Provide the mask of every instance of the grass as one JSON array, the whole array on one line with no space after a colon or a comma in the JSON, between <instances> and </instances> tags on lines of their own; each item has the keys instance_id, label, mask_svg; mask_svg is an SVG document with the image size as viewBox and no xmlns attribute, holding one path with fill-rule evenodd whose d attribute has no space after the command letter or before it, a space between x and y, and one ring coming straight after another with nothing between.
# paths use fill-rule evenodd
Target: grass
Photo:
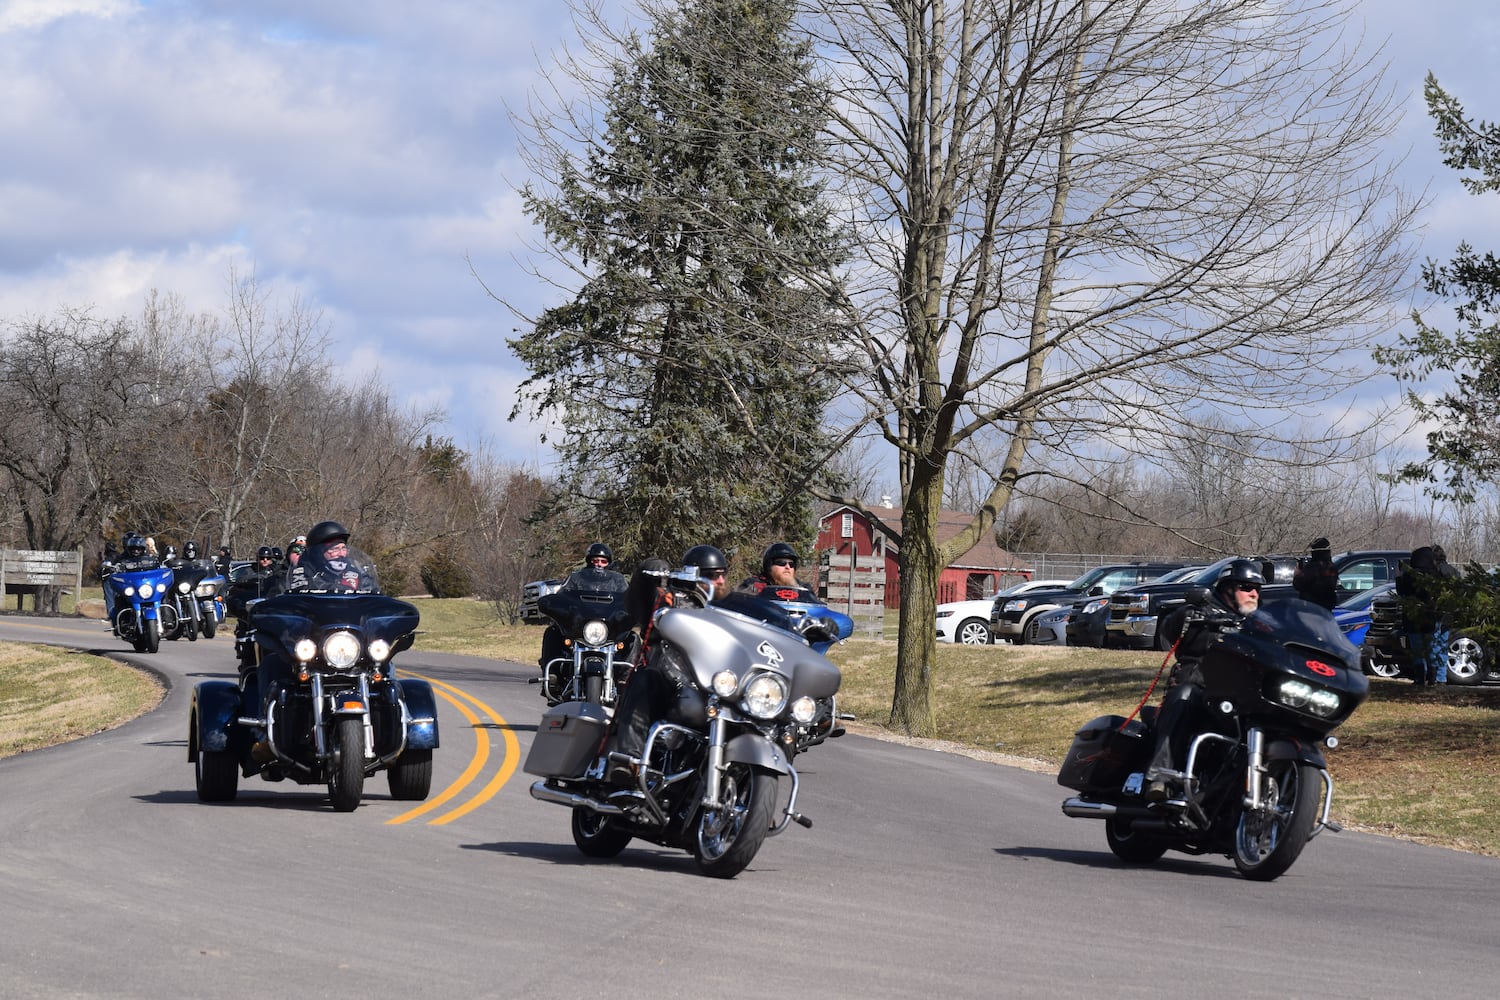
<instances>
[{"instance_id":1,"label":"grass","mask_svg":"<svg viewBox=\"0 0 1500 1000\"><path fill-rule=\"evenodd\" d=\"M1500 688L1444 688L1420 692L1404 682L1373 679L1371 697L1337 733L1341 745L1327 754L1336 785L1334 816L1348 827L1500 856L1500 710ZM1059 765L1079 725L1103 714L1127 715L1138 705L1161 664L1161 654L1070 648L999 645L973 648L940 643L931 669L937 738L956 749L1046 771ZM533 664L540 648L541 627L501 624L491 605L479 601L417 599L422 621L415 648ZM891 640L850 639L831 653L844 672L840 711L855 714L858 730L901 739L887 727L894 681L895 645ZM100 683L88 677L90 670L120 672L115 664L98 664L57 675L62 686L51 696L32 692L12 711L13 663L21 647L7 647L0 655L0 756L7 752L14 723L58 700L71 706L60 714L83 709ZM83 735L107 726L93 716L75 725L55 722L35 746ZM51 674L30 666L32 657L91 659L30 648L25 654L26 674ZM156 704L152 695L143 708L123 713L120 722Z\"/></svg>"},{"instance_id":2,"label":"grass","mask_svg":"<svg viewBox=\"0 0 1500 1000\"><path fill-rule=\"evenodd\" d=\"M53 647L7 644L0 648L0 758L61 743L116 727L156 707L164 693L153 676L105 658L85 655Z\"/></svg>"}]
</instances>

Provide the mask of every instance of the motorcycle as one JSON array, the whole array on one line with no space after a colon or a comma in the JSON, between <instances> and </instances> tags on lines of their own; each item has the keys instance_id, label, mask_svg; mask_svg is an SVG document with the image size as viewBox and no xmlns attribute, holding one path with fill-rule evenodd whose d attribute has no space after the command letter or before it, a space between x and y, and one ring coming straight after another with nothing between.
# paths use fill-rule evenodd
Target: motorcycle
<instances>
[{"instance_id":1,"label":"motorcycle","mask_svg":"<svg viewBox=\"0 0 1500 1000\"><path fill-rule=\"evenodd\" d=\"M175 640L184 636L194 642L200 634L207 639L212 639L225 615L224 607L218 596L225 583L210 559L177 560L171 567L174 575L171 599L177 621L177 626L162 637Z\"/></svg>"},{"instance_id":2,"label":"motorcycle","mask_svg":"<svg viewBox=\"0 0 1500 1000\"><path fill-rule=\"evenodd\" d=\"M1333 784L1321 750L1338 745L1331 733L1352 715L1368 694L1370 684L1360 668L1359 651L1349 643L1326 608L1290 597L1266 604L1234 628L1220 622L1227 630L1207 648L1199 666L1208 718L1195 726L1182 771L1162 776L1182 783L1181 795L1160 803L1148 803L1142 793L1154 746L1152 709L1131 720L1112 715L1094 719L1078 730L1056 780L1079 793L1061 805L1066 816L1104 820L1107 845L1118 858L1134 865L1155 862L1169 849L1195 855L1215 853L1230 857L1244 877L1259 881L1275 880L1294 863L1309 840L1322 831L1342 829L1330 816ZM1190 593L1189 602L1203 607L1209 592L1200 586Z\"/></svg>"},{"instance_id":3,"label":"motorcycle","mask_svg":"<svg viewBox=\"0 0 1500 1000\"><path fill-rule=\"evenodd\" d=\"M104 584L111 589L113 600L112 632L131 643L136 652L157 653L164 632L177 627L176 611L169 598L174 573L167 566L136 571L115 570L105 577Z\"/></svg>"},{"instance_id":4,"label":"motorcycle","mask_svg":"<svg viewBox=\"0 0 1500 1000\"><path fill-rule=\"evenodd\" d=\"M542 684L542 693L549 707L568 701L585 701L612 708L617 701L619 688L635 665L640 642L633 629L634 622L625 605L623 592L561 590L541 596L537 602L539 612L552 620L563 639L563 655L551 658L543 664L540 677L532 682Z\"/></svg>"},{"instance_id":5,"label":"motorcycle","mask_svg":"<svg viewBox=\"0 0 1500 1000\"><path fill-rule=\"evenodd\" d=\"M362 578L356 591L329 590L321 580L291 582L284 593L246 601L255 661L241 672L240 682L203 681L194 688L189 731L189 759L194 763L198 799L206 803L234 800L240 774L275 782L289 778L299 784L326 784L335 811L353 811L362 799L365 778L385 769L391 796L397 800L424 800L430 792L433 750L439 746L434 692L426 681L396 677L391 659L412 645L420 614L412 604L381 594L371 561L351 548L350 561L361 566ZM270 680L264 715L260 700L260 673Z\"/></svg>"},{"instance_id":6,"label":"motorcycle","mask_svg":"<svg viewBox=\"0 0 1500 1000\"><path fill-rule=\"evenodd\" d=\"M757 600L758 616L747 601L736 611L700 600L696 567L673 572L666 583L676 599L653 619L651 657L661 657L680 682L680 694L667 716L651 723L632 787L622 787L607 779L599 755L609 717L607 708L585 701L564 702L545 712L523 769L542 778L529 789L534 798L572 808L572 835L579 850L590 857L615 857L635 838L691 851L702 874L729 879L749 865L767 837L781 833L793 822L809 828L812 821L796 811L800 779L792 761L803 740L798 734L814 723L821 699L832 699L842 680L838 668L810 645L837 630L830 621L811 613L785 629L786 615ZM777 817L779 778L790 778L790 795Z\"/></svg>"}]
</instances>

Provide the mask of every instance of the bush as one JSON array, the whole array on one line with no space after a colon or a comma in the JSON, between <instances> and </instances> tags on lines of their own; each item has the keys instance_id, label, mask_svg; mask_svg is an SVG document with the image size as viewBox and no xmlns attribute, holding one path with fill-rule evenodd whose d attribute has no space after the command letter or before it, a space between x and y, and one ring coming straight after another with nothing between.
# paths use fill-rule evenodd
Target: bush
<instances>
[{"instance_id":1,"label":"bush","mask_svg":"<svg viewBox=\"0 0 1500 1000\"><path fill-rule=\"evenodd\" d=\"M420 570L421 579L428 593L435 598L450 598L467 597L473 593L473 585L470 571L454 554L451 549L445 548L435 552L422 563Z\"/></svg>"}]
</instances>

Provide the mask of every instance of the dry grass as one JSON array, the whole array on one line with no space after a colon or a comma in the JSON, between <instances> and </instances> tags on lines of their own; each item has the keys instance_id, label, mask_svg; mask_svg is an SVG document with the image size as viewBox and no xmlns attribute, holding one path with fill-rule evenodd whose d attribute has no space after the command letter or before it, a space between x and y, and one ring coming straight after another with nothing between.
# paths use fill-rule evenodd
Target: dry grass
<instances>
[{"instance_id":1,"label":"dry grass","mask_svg":"<svg viewBox=\"0 0 1500 1000\"><path fill-rule=\"evenodd\" d=\"M154 677L110 660L51 647L8 644L0 648L0 758L61 743L109 729L144 714L160 702L163 692Z\"/></svg>"}]
</instances>

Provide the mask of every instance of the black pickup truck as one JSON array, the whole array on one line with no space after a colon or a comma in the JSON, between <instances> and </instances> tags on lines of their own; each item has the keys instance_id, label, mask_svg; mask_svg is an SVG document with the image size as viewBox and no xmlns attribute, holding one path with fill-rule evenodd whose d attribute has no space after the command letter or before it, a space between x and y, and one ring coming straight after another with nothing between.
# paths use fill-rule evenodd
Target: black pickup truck
<instances>
[{"instance_id":1,"label":"black pickup truck","mask_svg":"<svg viewBox=\"0 0 1500 1000\"><path fill-rule=\"evenodd\" d=\"M1156 584L1118 590L1110 599L1105 641L1107 648L1165 649L1167 645L1157 625L1165 616L1185 602L1188 587L1212 585L1224 569L1236 556L1219 560L1192 577L1172 583ZM1396 567L1410 553L1396 550L1368 550L1341 553L1332 560L1339 576L1337 596L1340 600L1394 578ZM1291 584L1297 561L1296 556L1265 556L1251 558L1262 565L1262 572L1268 582L1262 591L1262 602L1296 594Z\"/></svg>"}]
</instances>

